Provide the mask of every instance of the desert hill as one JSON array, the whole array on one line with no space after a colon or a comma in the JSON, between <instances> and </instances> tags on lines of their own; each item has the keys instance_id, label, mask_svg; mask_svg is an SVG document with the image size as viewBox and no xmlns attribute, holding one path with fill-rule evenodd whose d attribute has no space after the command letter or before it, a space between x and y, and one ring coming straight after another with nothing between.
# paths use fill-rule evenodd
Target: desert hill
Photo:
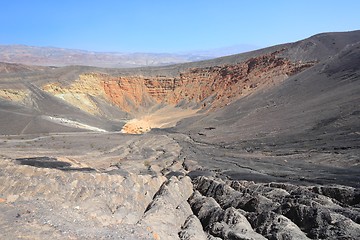
<instances>
[{"instance_id":1,"label":"desert hill","mask_svg":"<svg viewBox=\"0 0 360 240\"><path fill-rule=\"evenodd\" d=\"M183 53L185 54L155 53L132 53L110 52L98 52L50 47L40 47L21 45L0 45L0 62L19 63L28 65L49 66L64 66L77 65L103 67L129 67L152 66L159 66L193 61L204 60L210 58L210 56Z\"/></svg>"},{"instance_id":2,"label":"desert hill","mask_svg":"<svg viewBox=\"0 0 360 240\"><path fill-rule=\"evenodd\" d=\"M44 239L50 235L57 239L71 238L80 239L228 239L360 239L360 169L359 165L360 127L360 31L323 33L298 41L240 54L210 60L156 67L122 68L105 68L85 66L32 66L19 63L0 63L0 180L3 184L0 188L0 236L5 239L24 238Z\"/></svg>"}]
</instances>

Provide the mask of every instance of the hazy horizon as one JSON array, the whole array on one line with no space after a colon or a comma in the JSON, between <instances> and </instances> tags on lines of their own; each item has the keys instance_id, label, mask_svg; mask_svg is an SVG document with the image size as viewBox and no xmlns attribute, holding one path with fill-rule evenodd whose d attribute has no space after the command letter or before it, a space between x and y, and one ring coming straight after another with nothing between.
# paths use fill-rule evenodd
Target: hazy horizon
<instances>
[{"instance_id":1,"label":"hazy horizon","mask_svg":"<svg viewBox=\"0 0 360 240\"><path fill-rule=\"evenodd\" d=\"M50 48L58 49L71 50L91 53L118 54L138 54L136 53L143 54L165 54L188 55L192 55L190 54L199 55L212 55L212 53L218 54L226 52L240 52L238 53L256 50L263 48L258 46L245 44L241 44L207 49L195 49L186 51L170 52L150 52L132 51L134 52L126 51L101 51L82 49L76 48L72 48L57 46L32 45L22 44L0 44L0 48L2 46L19 46L39 48L47 48L52 49Z\"/></svg>"}]
</instances>

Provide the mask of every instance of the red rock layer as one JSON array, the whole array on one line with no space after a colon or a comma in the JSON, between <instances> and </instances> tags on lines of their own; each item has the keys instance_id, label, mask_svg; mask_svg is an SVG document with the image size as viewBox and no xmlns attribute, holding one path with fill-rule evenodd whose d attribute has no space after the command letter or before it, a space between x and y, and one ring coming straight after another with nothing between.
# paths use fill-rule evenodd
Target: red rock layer
<instances>
[{"instance_id":1,"label":"red rock layer","mask_svg":"<svg viewBox=\"0 0 360 240\"><path fill-rule=\"evenodd\" d=\"M106 79L102 80L102 84L104 89L104 91L110 101L117 105L123 110L128 112L132 112L137 109L140 105L143 105L151 101L148 94L148 90L144 84L144 79L137 77L107 77Z\"/></svg>"},{"instance_id":2,"label":"red rock layer","mask_svg":"<svg viewBox=\"0 0 360 240\"><path fill-rule=\"evenodd\" d=\"M185 73L181 74L180 79L175 81L177 85L172 93L166 96L165 101L171 104L175 104L184 99L188 101L202 102L207 98L212 96L214 100L210 100L213 109L227 104L233 100L249 94L258 89L275 85L292 75L301 71L313 65L313 62L303 63L293 63L289 60L277 57L278 52L273 53L252 58L244 62L232 65L228 65L193 69Z\"/></svg>"},{"instance_id":3,"label":"red rock layer","mask_svg":"<svg viewBox=\"0 0 360 240\"><path fill-rule=\"evenodd\" d=\"M151 102L163 102L169 104L178 104L180 101L202 103L204 107L210 104L212 109L221 107L236 99L243 97L259 89L267 88L275 85L292 75L314 65L314 62L303 63L299 62L294 63L287 59L283 58L277 56L279 52L262 55L237 64L192 69L183 73L178 77L174 78L162 76L152 77L113 77L101 75L103 87L108 99L124 110L130 112L141 105L145 105Z\"/></svg>"}]
</instances>

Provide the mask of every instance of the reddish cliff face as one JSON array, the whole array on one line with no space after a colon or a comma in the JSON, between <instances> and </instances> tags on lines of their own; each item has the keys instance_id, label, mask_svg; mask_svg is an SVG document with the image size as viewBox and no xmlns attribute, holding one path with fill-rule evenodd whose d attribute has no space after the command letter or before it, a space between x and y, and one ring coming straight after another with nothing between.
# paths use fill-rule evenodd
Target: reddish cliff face
<instances>
[{"instance_id":1,"label":"reddish cliff face","mask_svg":"<svg viewBox=\"0 0 360 240\"><path fill-rule=\"evenodd\" d=\"M178 86L179 88L179 80L175 78L170 78L163 76L157 76L159 77L151 78L146 78L144 79L144 83L150 96L156 100L157 102L161 102L165 99L167 95L172 93Z\"/></svg>"},{"instance_id":2,"label":"reddish cliff face","mask_svg":"<svg viewBox=\"0 0 360 240\"><path fill-rule=\"evenodd\" d=\"M199 106L198 110L203 109L210 111L220 108L240 98L259 90L265 90L278 84L290 76L299 72L315 64L314 62L293 62L284 58L278 57L279 52L272 52L274 53L259 56L237 64L191 69L182 73L177 77L168 77L164 76L148 77L135 76L131 77L119 77L101 76L101 81L107 98L122 109L138 117L125 124L122 131L128 133L141 133L149 131L153 127L171 126L182 118L197 114L195 109L190 111L184 109L171 107L181 103L195 103ZM169 107L164 112L156 108L152 110L149 108L140 108L150 106L155 103L163 103Z\"/></svg>"},{"instance_id":3,"label":"reddish cliff face","mask_svg":"<svg viewBox=\"0 0 360 240\"><path fill-rule=\"evenodd\" d=\"M204 106L208 103L211 104L211 108L217 108L225 105L236 99L247 95L258 89L266 87L270 87L284 80L290 76L303 70L313 65L313 62L303 63L294 63L286 59L277 57L278 52L273 52L275 53L260 56L238 64L194 69L180 75L180 79L175 80L176 84L173 92L165 97L164 101L171 104L175 104L184 99L188 101L203 102ZM205 100L210 97L213 99Z\"/></svg>"},{"instance_id":4,"label":"reddish cliff face","mask_svg":"<svg viewBox=\"0 0 360 240\"><path fill-rule=\"evenodd\" d=\"M111 101L127 111L131 111L131 106L137 106L142 105L150 99L158 103L163 102L168 104L175 105L182 101L189 102L202 103L203 108L211 104L210 109L219 108L229 103L234 100L247 95L259 89L267 88L276 85L288 77L303 70L313 65L313 62L301 63L294 63L289 60L277 57L278 52L264 55L237 64L203 68L192 69L186 72L182 73L179 77L173 78L163 76L151 77L123 77L115 78L107 77L103 81L105 92Z\"/></svg>"},{"instance_id":5,"label":"reddish cliff face","mask_svg":"<svg viewBox=\"0 0 360 240\"><path fill-rule=\"evenodd\" d=\"M101 83L104 89L106 96L110 101L118 106L123 110L129 112L133 112L137 110L141 106L145 106L152 102L150 95L149 97L149 92L148 88L144 85L144 79L139 77L113 77L105 76L101 78Z\"/></svg>"},{"instance_id":6,"label":"reddish cliff face","mask_svg":"<svg viewBox=\"0 0 360 240\"><path fill-rule=\"evenodd\" d=\"M43 87L44 90L51 92L74 105L89 112L94 114L98 112L96 104L87 96L92 96L101 97L116 105L122 110L133 114L137 116L151 113L150 107L157 103L163 103L167 105L175 105L179 103L197 103L200 108L205 108L211 111L226 105L235 100L250 94L260 89L264 89L269 88L279 83L290 76L301 71L306 68L312 66L313 62L302 63L298 62L292 62L289 60L278 56L280 52L278 51L270 54L262 55L237 64L191 69L182 73L177 77L158 76L154 77L132 76L123 77L115 76L99 73L90 73L81 75L71 86L53 86L53 83Z\"/></svg>"}]
</instances>

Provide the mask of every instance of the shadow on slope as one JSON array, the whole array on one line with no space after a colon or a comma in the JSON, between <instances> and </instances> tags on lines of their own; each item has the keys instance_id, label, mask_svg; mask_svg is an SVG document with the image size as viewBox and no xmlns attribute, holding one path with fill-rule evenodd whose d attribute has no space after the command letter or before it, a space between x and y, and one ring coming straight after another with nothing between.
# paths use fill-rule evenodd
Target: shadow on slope
<instances>
[{"instance_id":1,"label":"shadow on slope","mask_svg":"<svg viewBox=\"0 0 360 240\"><path fill-rule=\"evenodd\" d=\"M347 47L337 55L299 74L289 78L282 84L266 91L258 92L237 101L216 112L203 116L182 120L174 130L189 134L195 143L208 145L216 149L222 149L222 157L217 153L211 156L209 148L205 150L200 147L193 151L203 166L220 168L233 178L237 178L242 171L242 177L247 174L243 170L227 171L235 165L241 169L248 168L253 179L260 172L268 175L288 178L303 179L319 182L335 182L345 184L358 185L360 173L358 157L360 153L360 129L359 120L360 110L359 106L360 98L360 43Z\"/></svg>"},{"instance_id":2,"label":"shadow on slope","mask_svg":"<svg viewBox=\"0 0 360 240\"><path fill-rule=\"evenodd\" d=\"M30 83L25 83L26 88L31 92L25 100L26 105L14 102L4 100L0 100L0 107L1 119L0 124L1 134L29 134L40 133L63 132L89 131L91 127L93 127L107 131L119 131L124 123L125 122L113 121L104 117L90 115L70 105L58 98L54 97L38 88L38 87ZM114 110L110 110L111 112L115 112Z\"/></svg>"}]
</instances>

